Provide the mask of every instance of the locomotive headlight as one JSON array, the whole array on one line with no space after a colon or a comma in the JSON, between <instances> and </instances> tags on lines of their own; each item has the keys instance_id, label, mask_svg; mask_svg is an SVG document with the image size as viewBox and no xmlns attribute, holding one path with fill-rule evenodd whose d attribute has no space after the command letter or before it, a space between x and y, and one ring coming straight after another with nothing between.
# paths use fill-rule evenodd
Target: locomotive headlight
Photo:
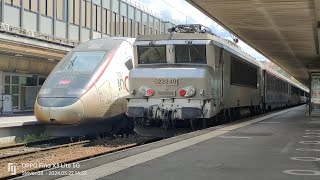
<instances>
[{"instance_id":1,"label":"locomotive headlight","mask_svg":"<svg viewBox=\"0 0 320 180\"><path fill-rule=\"evenodd\" d=\"M73 89L69 91L68 94L79 95L81 95L85 93L86 91L86 89Z\"/></svg>"},{"instance_id":2,"label":"locomotive headlight","mask_svg":"<svg viewBox=\"0 0 320 180\"><path fill-rule=\"evenodd\" d=\"M145 97L149 96L153 96L154 94L154 90L152 90L152 89L148 87L143 86L139 88L139 94L142 96L147 96Z\"/></svg>"},{"instance_id":3,"label":"locomotive headlight","mask_svg":"<svg viewBox=\"0 0 320 180\"><path fill-rule=\"evenodd\" d=\"M179 90L180 97L181 96L186 97L190 97L194 96L196 92L195 88L191 87L193 86L190 86L183 88Z\"/></svg>"},{"instance_id":4,"label":"locomotive headlight","mask_svg":"<svg viewBox=\"0 0 320 180\"><path fill-rule=\"evenodd\" d=\"M39 92L40 95L45 94L50 94L50 89L48 88L41 88Z\"/></svg>"}]
</instances>

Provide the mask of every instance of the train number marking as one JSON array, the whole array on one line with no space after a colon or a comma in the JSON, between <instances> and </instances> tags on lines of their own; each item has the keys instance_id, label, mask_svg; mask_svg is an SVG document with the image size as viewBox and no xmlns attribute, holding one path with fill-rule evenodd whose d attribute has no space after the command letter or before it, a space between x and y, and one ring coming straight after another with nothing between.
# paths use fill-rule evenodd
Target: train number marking
<instances>
[{"instance_id":1,"label":"train number marking","mask_svg":"<svg viewBox=\"0 0 320 180\"><path fill-rule=\"evenodd\" d=\"M154 79L154 84L157 85L178 85L178 80L174 78L160 78L158 79Z\"/></svg>"}]
</instances>

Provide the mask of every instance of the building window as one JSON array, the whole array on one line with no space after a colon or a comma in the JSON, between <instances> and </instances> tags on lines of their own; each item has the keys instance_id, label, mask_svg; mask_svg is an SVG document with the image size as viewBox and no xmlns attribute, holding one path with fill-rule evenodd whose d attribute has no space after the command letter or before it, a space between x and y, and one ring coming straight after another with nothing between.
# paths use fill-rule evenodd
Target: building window
<instances>
[{"instance_id":1,"label":"building window","mask_svg":"<svg viewBox=\"0 0 320 180\"><path fill-rule=\"evenodd\" d=\"M38 85L41 86L43 85L46 79L45 77L39 77L38 81Z\"/></svg>"},{"instance_id":2,"label":"building window","mask_svg":"<svg viewBox=\"0 0 320 180\"><path fill-rule=\"evenodd\" d=\"M82 25L85 27L90 29L91 27L91 3L85 0L84 0L82 6L83 4L82 11L82 16L83 14L82 21Z\"/></svg>"},{"instance_id":3,"label":"building window","mask_svg":"<svg viewBox=\"0 0 320 180\"><path fill-rule=\"evenodd\" d=\"M154 25L154 17L150 15L149 16L149 27L153 27Z\"/></svg>"},{"instance_id":4,"label":"building window","mask_svg":"<svg viewBox=\"0 0 320 180\"><path fill-rule=\"evenodd\" d=\"M112 3L112 8L113 12L118 13L119 13L119 3L121 3L117 0L113 0Z\"/></svg>"},{"instance_id":5,"label":"building window","mask_svg":"<svg viewBox=\"0 0 320 180\"><path fill-rule=\"evenodd\" d=\"M123 37L127 37L128 35L128 22L126 17L124 16L122 16L122 35Z\"/></svg>"},{"instance_id":6,"label":"building window","mask_svg":"<svg viewBox=\"0 0 320 180\"><path fill-rule=\"evenodd\" d=\"M111 0L102 0L102 7L106 8L106 9L110 10L111 7L110 6L111 2L110 4Z\"/></svg>"},{"instance_id":7,"label":"building window","mask_svg":"<svg viewBox=\"0 0 320 180\"><path fill-rule=\"evenodd\" d=\"M160 32L162 35L165 31L165 23L161 21L160 24L161 22L160 27Z\"/></svg>"},{"instance_id":8,"label":"building window","mask_svg":"<svg viewBox=\"0 0 320 180\"><path fill-rule=\"evenodd\" d=\"M63 0L57 0L57 11L56 9L57 13L56 11L57 15L57 19L65 21L65 2L67 1Z\"/></svg>"},{"instance_id":9,"label":"building window","mask_svg":"<svg viewBox=\"0 0 320 180\"><path fill-rule=\"evenodd\" d=\"M93 30L101 32L101 7L94 4L93 7Z\"/></svg>"},{"instance_id":10,"label":"building window","mask_svg":"<svg viewBox=\"0 0 320 180\"><path fill-rule=\"evenodd\" d=\"M131 19L129 19L128 28L128 35L129 37L133 37L133 20Z\"/></svg>"},{"instance_id":11,"label":"building window","mask_svg":"<svg viewBox=\"0 0 320 180\"><path fill-rule=\"evenodd\" d=\"M92 0L93 4L101 5L101 0L93 0L93 2Z\"/></svg>"},{"instance_id":12,"label":"building window","mask_svg":"<svg viewBox=\"0 0 320 180\"><path fill-rule=\"evenodd\" d=\"M92 13L93 19L93 25L92 29L95 31L97 31L97 5L93 5Z\"/></svg>"},{"instance_id":13,"label":"building window","mask_svg":"<svg viewBox=\"0 0 320 180\"><path fill-rule=\"evenodd\" d=\"M27 10L34 12L38 12L38 0L25 0L23 1L24 5L24 8Z\"/></svg>"},{"instance_id":14,"label":"building window","mask_svg":"<svg viewBox=\"0 0 320 180\"><path fill-rule=\"evenodd\" d=\"M148 27L147 29L148 21L148 14L147 14L143 12L142 13L142 17L143 31L142 33L143 35L148 34Z\"/></svg>"},{"instance_id":15,"label":"building window","mask_svg":"<svg viewBox=\"0 0 320 180\"><path fill-rule=\"evenodd\" d=\"M20 0L5 0L5 3L9 5L20 7Z\"/></svg>"},{"instance_id":16,"label":"building window","mask_svg":"<svg viewBox=\"0 0 320 180\"><path fill-rule=\"evenodd\" d=\"M53 0L42 0L41 3L41 14L49 17L53 17Z\"/></svg>"},{"instance_id":17,"label":"building window","mask_svg":"<svg viewBox=\"0 0 320 180\"><path fill-rule=\"evenodd\" d=\"M79 25L79 16L80 10L79 12L80 6L80 1L78 0L70 0L69 3L69 19L70 23L74 24Z\"/></svg>"},{"instance_id":18,"label":"building window","mask_svg":"<svg viewBox=\"0 0 320 180\"><path fill-rule=\"evenodd\" d=\"M119 26L119 15L117 13L113 13L113 23L114 25L113 30L113 34L111 35L115 36L119 35L119 29L120 31Z\"/></svg>"},{"instance_id":19,"label":"building window","mask_svg":"<svg viewBox=\"0 0 320 180\"><path fill-rule=\"evenodd\" d=\"M97 23L96 21L97 25L97 31L101 32L102 25L101 22L102 18L101 20L101 8L99 5L97 8Z\"/></svg>"},{"instance_id":20,"label":"building window","mask_svg":"<svg viewBox=\"0 0 320 180\"><path fill-rule=\"evenodd\" d=\"M143 25L143 35L146 35L147 33L147 26L145 25Z\"/></svg>"},{"instance_id":21,"label":"building window","mask_svg":"<svg viewBox=\"0 0 320 180\"><path fill-rule=\"evenodd\" d=\"M86 15L85 13L86 19L86 27L90 29L91 27L91 14L92 16L91 7L91 3L90 2L86 2Z\"/></svg>"},{"instance_id":22,"label":"building window","mask_svg":"<svg viewBox=\"0 0 320 180\"><path fill-rule=\"evenodd\" d=\"M157 33L160 29L160 23L159 19L155 19L154 22L154 28L156 31Z\"/></svg>"},{"instance_id":23,"label":"building window","mask_svg":"<svg viewBox=\"0 0 320 180\"><path fill-rule=\"evenodd\" d=\"M135 33L135 37L138 37L136 36L141 35L140 28L140 23L138 22L136 22Z\"/></svg>"},{"instance_id":24,"label":"building window","mask_svg":"<svg viewBox=\"0 0 320 180\"><path fill-rule=\"evenodd\" d=\"M109 34L111 34L110 29L111 15L109 10L105 9L104 8L104 12L103 14L105 23L104 24L103 33L111 35Z\"/></svg>"},{"instance_id":25,"label":"building window","mask_svg":"<svg viewBox=\"0 0 320 180\"><path fill-rule=\"evenodd\" d=\"M133 19L134 19L134 15L135 13L134 7L130 6L128 6L128 18Z\"/></svg>"}]
</instances>

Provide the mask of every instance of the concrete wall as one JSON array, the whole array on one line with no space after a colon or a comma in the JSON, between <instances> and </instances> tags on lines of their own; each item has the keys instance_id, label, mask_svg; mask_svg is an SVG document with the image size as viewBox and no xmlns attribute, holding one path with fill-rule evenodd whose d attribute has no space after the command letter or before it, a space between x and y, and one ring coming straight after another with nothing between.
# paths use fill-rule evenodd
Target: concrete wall
<instances>
[{"instance_id":1,"label":"concrete wall","mask_svg":"<svg viewBox=\"0 0 320 180\"><path fill-rule=\"evenodd\" d=\"M44 133L45 129L45 126L41 125L26 125L26 126L8 127L4 128L0 128L0 144L4 144L17 142L18 141L16 140L23 139L23 137L29 134L33 134L38 136Z\"/></svg>"},{"instance_id":2,"label":"concrete wall","mask_svg":"<svg viewBox=\"0 0 320 180\"><path fill-rule=\"evenodd\" d=\"M0 58L0 70L7 72L24 72L30 74L35 74L48 75L56 65L56 62L49 61L45 59L46 60L39 60L31 59L23 57L17 57L13 56L1 55Z\"/></svg>"}]
</instances>

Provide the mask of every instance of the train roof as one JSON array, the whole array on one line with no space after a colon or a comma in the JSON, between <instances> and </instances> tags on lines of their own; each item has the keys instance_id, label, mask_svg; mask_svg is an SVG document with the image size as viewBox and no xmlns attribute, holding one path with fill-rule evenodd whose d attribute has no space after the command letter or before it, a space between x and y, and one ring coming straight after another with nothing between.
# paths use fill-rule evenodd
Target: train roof
<instances>
[{"instance_id":1,"label":"train roof","mask_svg":"<svg viewBox=\"0 0 320 180\"><path fill-rule=\"evenodd\" d=\"M306 92L309 92L309 89L302 86L296 83L291 79L287 77L273 69L265 65L263 65L263 69L270 73L271 74L283 80L284 80L297 87L300 89L301 89Z\"/></svg>"},{"instance_id":2,"label":"train roof","mask_svg":"<svg viewBox=\"0 0 320 180\"><path fill-rule=\"evenodd\" d=\"M124 37L103 37L105 38L100 38L87 41L80 44L73 49L73 51L101 51L110 50L110 47L114 47L121 44L124 41L126 41L130 43L131 44L133 44L135 40L134 38Z\"/></svg>"},{"instance_id":3,"label":"train roof","mask_svg":"<svg viewBox=\"0 0 320 180\"><path fill-rule=\"evenodd\" d=\"M169 40L187 40L185 39L192 40L212 40L213 35L209 34L201 33L173 33L171 34L163 34L145 35L139 35L136 39L136 41L152 41Z\"/></svg>"},{"instance_id":4,"label":"train roof","mask_svg":"<svg viewBox=\"0 0 320 180\"><path fill-rule=\"evenodd\" d=\"M207 44L211 43L210 42L215 45L220 47L230 52L255 65L260 68L265 70L278 77L287 81L291 84L309 93L309 89L302 86L296 83L292 80L288 78L276 71L270 68L269 68L256 59L245 52L237 45L233 42L229 40L218 37L211 33L178 33L172 32L174 33L166 34L142 35L141 35L136 38L135 45L139 45L142 41L144 44L147 40L147 42L154 41L164 41L164 44L168 44L172 43L170 42L171 40L173 45L174 44L174 40L206 40L202 42Z\"/></svg>"},{"instance_id":5,"label":"train roof","mask_svg":"<svg viewBox=\"0 0 320 180\"><path fill-rule=\"evenodd\" d=\"M242 50L239 46L229 40L220 38L212 34L206 33L172 33L170 34L165 34L145 35L141 35L136 38L135 45L140 45L142 41L143 43L147 43L151 41L159 41L157 42L163 41L165 45L166 44L170 44L170 43L174 44L177 39L177 41L181 40L202 41L203 44L207 44L211 43L216 45L227 50L228 51L242 58L259 67L261 67L262 66L260 62L255 60L253 57L243 51Z\"/></svg>"}]
</instances>

